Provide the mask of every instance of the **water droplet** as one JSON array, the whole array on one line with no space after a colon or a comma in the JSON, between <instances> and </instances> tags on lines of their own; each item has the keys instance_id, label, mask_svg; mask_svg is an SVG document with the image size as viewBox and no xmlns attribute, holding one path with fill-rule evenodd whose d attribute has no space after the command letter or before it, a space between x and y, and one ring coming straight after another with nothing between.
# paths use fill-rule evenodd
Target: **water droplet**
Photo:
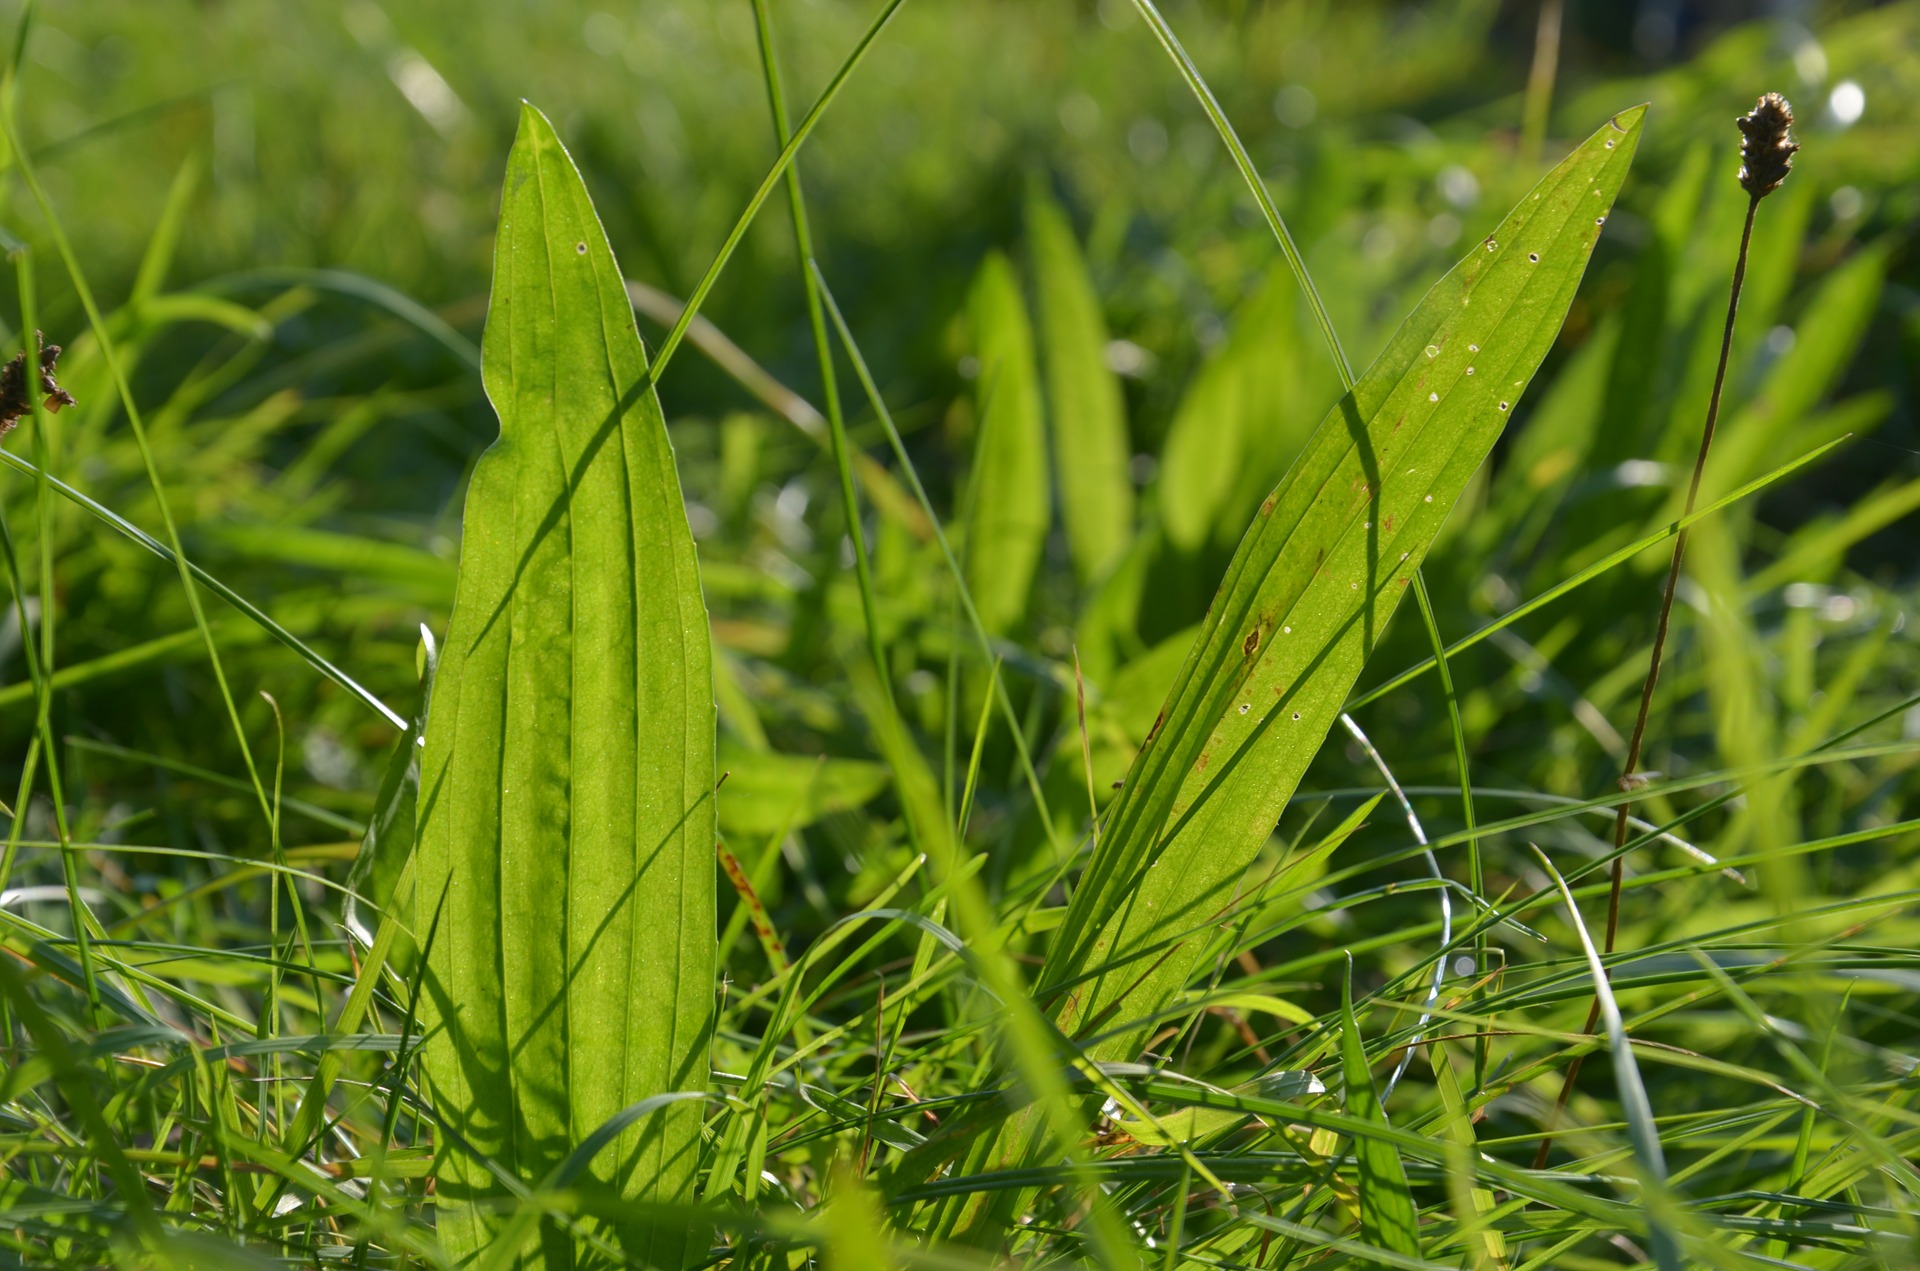
<instances>
[{"instance_id":1,"label":"water droplet","mask_svg":"<svg viewBox=\"0 0 1920 1271\"><path fill-rule=\"evenodd\" d=\"M1428 345L1425 350L1426 355L1431 359L1437 357L1440 351L1438 347L1434 345Z\"/></svg>"},{"instance_id":2,"label":"water droplet","mask_svg":"<svg viewBox=\"0 0 1920 1271\"><path fill-rule=\"evenodd\" d=\"M1283 626L1283 634L1291 634L1291 626Z\"/></svg>"},{"instance_id":3,"label":"water droplet","mask_svg":"<svg viewBox=\"0 0 1920 1271\"><path fill-rule=\"evenodd\" d=\"M1402 552L1400 556L1400 560L1403 561L1408 560L1410 553L1406 552Z\"/></svg>"},{"instance_id":4,"label":"water droplet","mask_svg":"<svg viewBox=\"0 0 1920 1271\"><path fill-rule=\"evenodd\" d=\"M1433 503L1433 497L1430 493L1424 497L1424 502L1429 503Z\"/></svg>"},{"instance_id":5,"label":"water droplet","mask_svg":"<svg viewBox=\"0 0 1920 1271\"><path fill-rule=\"evenodd\" d=\"M1429 398L1429 402L1437 403L1439 399L1437 393L1430 393Z\"/></svg>"},{"instance_id":6,"label":"water droplet","mask_svg":"<svg viewBox=\"0 0 1920 1271\"><path fill-rule=\"evenodd\" d=\"M1350 583L1350 590L1358 590L1358 586L1357 582L1352 582L1354 583Z\"/></svg>"},{"instance_id":7,"label":"water droplet","mask_svg":"<svg viewBox=\"0 0 1920 1271\"><path fill-rule=\"evenodd\" d=\"M1473 375L1475 372L1475 368L1471 366L1466 368L1465 374L1469 376Z\"/></svg>"},{"instance_id":8,"label":"water droplet","mask_svg":"<svg viewBox=\"0 0 1920 1271\"><path fill-rule=\"evenodd\" d=\"M1595 221L1596 226L1600 226L1605 224L1606 219L1605 215L1598 216Z\"/></svg>"},{"instance_id":9,"label":"water droplet","mask_svg":"<svg viewBox=\"0 0 1920 1271\"><path fill-rule=\"evenodd\" d=\"M1529 253L1529 261L1537 264L1540 259L1539 253Z\"/></svg>"},{"instance_id":10,"label":"water droplet","mask_svg":"<svg viewBox=\"0 0 1920 1271\"><path fill-rule=\"evenodd\" d=\"M1614 139L1607 139L1604 144L1606 149L1613 149L1615 145Z\"/></svg>"},{"instance_id":11,"label":"water droplet","mask_svg":"<svg viewBox=\"0 0 1920 1271\"><path fill-rule=\"evenodd\" d=\"M1363 529L1371 530L1373 525L1372 521L1363 522Z\"/></svg>"},{"instance_id":12,"label":"water droplet","mask_svg":"<svg viewBox=\"0 0 1920 1271\"><path fill-rule=\"evenodd\" d=\"M1479 352L1481 347L1476 344L1470 344L1469 346L1470 352Z\"/></svg>"},{"instance_id":13,"label":"water droplet","mask_svg":"<svg viewBox=\"0 0 1920 1271\"><path fill-rule=\"evenodd\" d=\"M1490 252L1497 250L1497 241L1490 237L1486 241L1486 249Z\"/></svg>"}]
</instances>

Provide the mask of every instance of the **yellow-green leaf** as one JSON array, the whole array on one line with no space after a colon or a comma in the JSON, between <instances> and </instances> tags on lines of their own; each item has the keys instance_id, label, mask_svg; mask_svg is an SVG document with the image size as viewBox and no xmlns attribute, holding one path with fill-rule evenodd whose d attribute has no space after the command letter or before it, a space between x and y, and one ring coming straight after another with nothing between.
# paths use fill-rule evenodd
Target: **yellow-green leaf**
<instances>
[{"instance_id":1,"label":"yellow-green leaf","mask_svg":"<svg viewBox=\"0 0 1920 1271\"><path fill-rule=\"evenodd\" d=\"M418 914L445 904L426 968L427 1098L451 1133L439 1134L438 1235L452 1259L464 1263L496 1238L507 1193L486 1162L534 1187L620 1112L652 1096L706 1088L714 974L714 700L705 610L672 452L618 268L578 172L545 118L528 106L509 159L483 350L483 380L502 429L471 478L455 607L433 691L420 793ZM690 1200L698 1146L700 1104L680 1099L633 1123L593 1156L573 1185L642 1207ZM683 1224L635 1219L612 1224L633 1262L678 1267L692 1242ZM517 1259L521 1266L572 1265L574 1236L550 1222Z\"/></svg>"}]
</instances>

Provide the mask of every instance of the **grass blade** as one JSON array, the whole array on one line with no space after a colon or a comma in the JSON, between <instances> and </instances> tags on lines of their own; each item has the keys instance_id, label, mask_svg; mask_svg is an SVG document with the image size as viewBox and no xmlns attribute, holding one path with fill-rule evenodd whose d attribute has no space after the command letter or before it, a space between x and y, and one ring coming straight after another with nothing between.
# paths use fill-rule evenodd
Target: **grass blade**
<instances>
[{"instance_id":1,"label":"grass blade","mask_svg":"<svg viewBox=\"0 0 1920 1271\"><path fill-rule=\"evenodd\" d=\"M1400 1155L1391 1143L1369 1138L1355 1138L1353 1148L1360 1173L1360 1208L1363 1233L1370 1243L1414 1259L1420 1258L1417 1215ZM1342 1023L1340 1047L1347 1115L1372 1124L1385 1124L1386 1117L1378 1099L1360 1038L1352 1000L1351 969L1350 964L1342 985Z\"/></svg>"},{"instance_id":2,"label":"grass blade","mask_svg":"<svg viewBox=\"0 0 1920 1271\"><path fill-rule=\"evenodd\" d=\"M1046 446L1032 332L1013 265L998 252L988 256L975 280L968 308L978 360L979 421L965 544L967 582L982 621L990 634L1005 635L1023 620L1050 519Z\"/></svg>"},{"instance_id":3,"label":"grass blade","mask_svg":"<svg viewBox=\"0 0 1920 1271\"><path fill-rule=\"evenodd\" d=\"M1667 1171L1653 1112L1599 953L1587 931L1569 887L1546 855L1536 847L1534 851L1560 891L1589 967L1606 1032L1620 1101L1635 1154L1644 1175L1645 1186L1654 1198L1664 1199ZM1661 1271L1679 1271L1684 1265L1678 1241L1663 1221L1662 1204L1648 1203L1645 1210L1654 1260Z\"/></svg>"},{"instance_id":4,"label":"grass blade","mask_svg":"<svg viewBox=\"0 0 1920 1271\"><path fill-rule=\"evenodd\" d=\"M1048 414L1065 529L1077 575L1084 585L1102 579L1125 552L1133 532L1134 509L1125 407L1117 377L1106 363L1107 329L1085 263L1065 213L1052 198L1037 190L1028 200L1026 214L1039 319Z\"/></svg>"}]
</instances>

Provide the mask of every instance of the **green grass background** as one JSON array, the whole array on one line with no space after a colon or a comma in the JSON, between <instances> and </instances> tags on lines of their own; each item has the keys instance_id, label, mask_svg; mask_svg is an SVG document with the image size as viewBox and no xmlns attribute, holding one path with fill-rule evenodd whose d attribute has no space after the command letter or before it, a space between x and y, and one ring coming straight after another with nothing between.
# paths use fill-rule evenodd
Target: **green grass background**
<instances>
[{"instance_id":1,"label":"green grass background","mask_svg":"<svg viewBox=\"0 0 1920 1271\"><path fill-rule=\"evenodd\" d=\"M1678 780L1768 763L1892 712L1852 742L1882 749L1766 785L1682 831L1721 857L1876 830L1912 816L1915 652L1920 170L1920 5L1570 5L1543 134L1523 127L1535 5L1227 2L1166 7L1270 185L1357 366L1365 366L1426 288L1574 142L1619 108L1651 101L1646 141L1554 352L1426 568L1438 629L1451 641L1671 518L1698 429L1739 211L1732 118L1768 88L1796 101L1805 149L1785 190L1763 208L1711 496L1850 431L1855 439L1700 532L1655 713L1648 767ZM691 289L775 152L747 3L265 3L260 0L57 0L41 5L9 87L16 124L122 344L187 552L406 715L417 697L418 625L446 630L467 473L496 428L473 365L393 311L408 296L478 343L503 161L523 97L547 112L581 166L626 275L676 296ZM1039 189L1065 207L1114 340L1140 504L1136 591L1099 608L1055 529L1007 646L1009 682L1060 834L1085 833L1071 652L1093 655L1090 747L1102 800L1146 727L1243 527L1338 389L1296 289L1216 135L1128 4L909 1L801 156L820 259L943 516L965 521L977 412L968 295L990 249L1032 277L1022 206ZM134 959L270 1035L316 1031L315 979L275 972L265 954L288 920L242 866L274 854L173 569L66 504L53 511L45 583L34 481L6 471L0 489L34 608L44 586L57 609L53 714L82 889ZM830 458L692 349L661 383L718 645L724 831L760 874L774 926L796 951L878 894L911 860L858 679L863 633ZM1739 883L1704 870L1629 893L1622 947L1673 947L1626 997L1661 1042L1807 1084L1785 1048L1827 1049L1855 1120L1823 1119L1817 1144L1844 1157L1849 1133L1911 1154L1916 835L1912 831L1757 866ZM1611 792L1650 637L1665 549L1654 550L1451 663L1480 821ZM985 679L963 660L937 554L896 520L870 526L899 708L955 799L979 762L967 840L1006 913L1029 901L1048 837L1003 725L972 747ZM285 758L284 849L339 883L398 730L216 601L207 602L256 756ZM1241 947L1222 946L1220 975L1335 1018L1344 947L1362 988L1418 971L1434 939L1430 893L1334 901L1418 873L1384 805L1331 867ZM81 407L52 421L50 470L155 533L158 510L98 349L35 205L13 170L0 183L0 226L34 249L41 319ZM1786 1190L1799 1121L1738 1142L1751 1082L1676 1065L1648 1069L1653 1108L1686 1124L1670 1152L1704 1195ZM782 382L821 401L791 235L782 215L762 215L703 312ZM1436 838L1463 826L1448 703L1428 675L1357 714ZM870 1097L874 985L911 965L915 939L895 932L810 1009L815 1029L845 1028L810 1078ZM1500 1018L1574 1031L1587 990L1562 916L1531 912L1551 949L1514 937ZM8 1176L114 1205L94 1163L61 1164L68 1103L21 1093L0 1128ZM863 3L777 4L792 103L809 102L872 16ZM901 1068L921 1095L968 1093L987 1052L939 1041L978 1005L950 984L913 1016ZM780 1188L810 1212L833 1160L867 1141L845 1114L783 1095ZM1544 1040L1498 1044L1493 1067L1529 1073L1487 1104L1481 1146L1524 1163L1555 1089ZM1336 729L1262 860L1324 834L1379 773ZM1603 852L1599 818L1487 836L1488 891L1544 888L1528 838L1568 865ZM309 1208L278 1224L214 1178L187 1211L295 1258L343 1236ZM1724 998L1674 1005L1706 982L1678 950L1690 939L1726 947L1730 966L1801 957L1810 969L1749 985L1781 1027L1771 1034ZM739 1000L776 971L750 936L729 944L717 1068L742 1070L766 1008ZM35 725L19 620L0 622L0 775L10 798ZM25 810L8 888L63 885L45 781ZM1226 1015L1185 1034L1184 1070L1230 1085L1255 1067ZM1882 1170L1837 1192L1867 1224L1913 1239L1910 1185ZM303 882L315 942L293 961L347 975L337 894ZM1364 687L1428 655L1429 635L1410 609L1368 666ZM97 1246L25 1225L0 1257L88 1259ZM1264 1052L1337 1063L1282 1018L1252 1016ZM147 1090L123 1109L127 1145L155 1149L166 1097ZM1617 1121L1606 1064L1591 1063L1573 1111L1587 1125ZM75 1039L99 1035L84 998L54 987L43 996ZM71 931L63 899L36 893L8 906L53 933ZM1418 1119L1440 1098L1420 1063L1390 1111ZM1664 821L1729 788L1713 783L1652 805ZM849 408L855 441L887 458L873 414ZM1618 1126L1575 1144L1575 1163L1605 1162ZM18 345L18 284L0 279L0 322ZM1564 1257L1632 1261L1597 1233ZM1173 458L1183 427L1204 439L1199 466ZM1253 1260L1244 1231L1203 1256ZM1847 83L1865 98L1857 120L1834 113ZM379 1112L356 1109L354 1134L378 1139ZM1904 1258L1842 1239L1846 1258ZM1671 850L1635 869L1684 866Z\"/></svg>"}]
</instances>

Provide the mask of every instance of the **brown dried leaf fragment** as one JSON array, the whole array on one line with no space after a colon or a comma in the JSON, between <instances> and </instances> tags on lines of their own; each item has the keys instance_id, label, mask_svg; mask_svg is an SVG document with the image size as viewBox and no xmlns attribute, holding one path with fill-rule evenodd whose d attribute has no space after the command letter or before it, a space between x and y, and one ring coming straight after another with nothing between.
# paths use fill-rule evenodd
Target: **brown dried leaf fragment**
<instances>
[{"instance_id":1,"label":"brown dried leaf fragment","mask_svg":"<svg viewBox=\"0 0 1920 1271\"><path fill-rule=\"evenodd\" d=\"M28 386L26 372L26 354L23 350L0 368L0 436L11 430L21 417L31 412L33 389ZM61 346L46 344L43 333L36 331L35 339L38 350L38 392L45 394L44 408L56 414L60 409L77 404L72 396L60 387L54 376L56 362L62 351Z\"/></svg>"}]
</instances>

